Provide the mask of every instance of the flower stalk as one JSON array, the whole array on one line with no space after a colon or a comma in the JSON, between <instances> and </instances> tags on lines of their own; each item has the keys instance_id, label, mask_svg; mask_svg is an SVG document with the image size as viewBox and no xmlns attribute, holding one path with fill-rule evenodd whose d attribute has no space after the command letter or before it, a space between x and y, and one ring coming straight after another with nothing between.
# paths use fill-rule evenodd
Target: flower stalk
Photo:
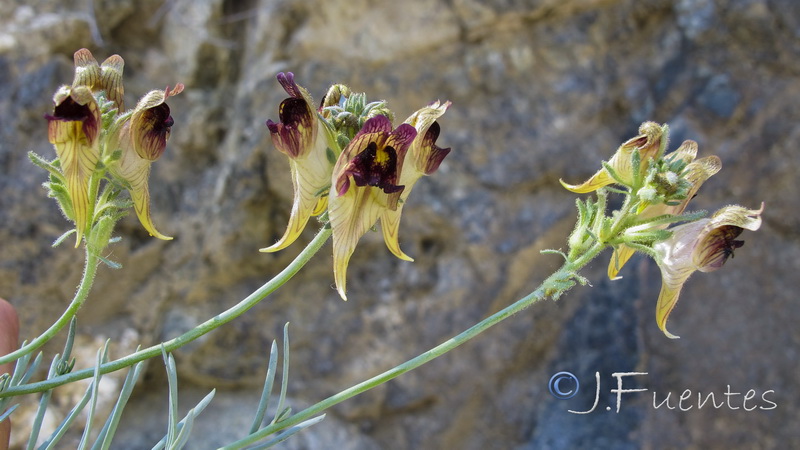
<instances>
[{"instance_id":1,"label":"flower stalk","mask_svg":"<svg viewBox=\"0 0 800 450\"><path fill-rule=\"evenodd\" d=\"M257 304L292 278L321 248L331 236L331 229L325 226L293 261L274 277L234 306L217 315L179 336L164 342L133 353L122 358L100 365L98 369L100 374L105 374L125 368L150 358L160 356L163 348L166 352L171 352L235 319ZM0 392L0 398L33 393L48 390L66 384L94 376L96 368L90 368L73 372L42 381L8 388Z\"/></svg>"},{"instance_id":2,"label":"flower stalk","mask_svg":"<svg viewBox=\"0 0 800 450\"><path fill-rule=\"evenodd\" d=\"M493 314L455 336L409 360L390 369L327 398L278 422L270 425L247 437L222 448L228 450L238 449L257 442L263 438L314 417L331 407L348 399L377 387L401 375L419 367L451 351L512 316L547 298L556 298L574 286L576 281L583 282L577 272L603 251L606 246L596 243L574 260L567 261L555 272L551 275L534 291L505 308Z\"/></svg>"},{"instance_id":3,"label":"flower stalk","mask_svg":"<svg viewBox=\"0 0 800 450\"><path fill-rule=\"evenodd\" d=\"M24 345L17 350L6 355L0 356L0 365L15 361L23 356L33 352L45 344L50 340L72 320L87 298L93 284L100 260L96 254L90 251L87 246L84 272L77 291L74 297L60 318L53 323L50 327L39 336Z\"/></svg>"}]
</instances>

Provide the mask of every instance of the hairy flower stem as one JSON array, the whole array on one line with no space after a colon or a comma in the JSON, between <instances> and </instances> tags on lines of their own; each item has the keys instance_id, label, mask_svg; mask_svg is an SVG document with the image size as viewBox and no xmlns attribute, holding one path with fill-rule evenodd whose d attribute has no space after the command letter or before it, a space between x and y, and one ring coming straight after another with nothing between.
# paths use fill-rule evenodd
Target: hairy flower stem
<instances>
[{"instance_id":1,"label":"hairy flower stem","mask_svg":"<svg viewBox=\"0 0 800 450\"><path fill-rule=\"evenodd\" d=\"M163 350L170 352L208 333L241 315L272 293L293 277L317 252L321 248L331 235L331 228L324 227L297 257L285 268L278 274L236 305L179 336L175 338L134 353L122 358L100 365L99 373L104 374L119 370L147 359L161 355ZM95 368L89 368L38 382L8 388L0 393L0 398L26 394L48 390L69 383L94 376ZM96 256L94 260L96 265Z\"/></svg>"},{"instance_id":2,"label":"hairy flower stem","mask_svg":"<svg viewBox=\"0 0 800 450\"><path fill-rule=\"evenodd\" d=\"M298 424L318 414L339 403L378 386L427 363L452 350L513 315L548 297L556 298L568 290L574 283L568 282L577 278L577 272L600 253L607 246L596 243L572 261L566 261L563 266L550 276L534 291L502 310L495 313L445 342L391 369L331 396L299 412L223 448L228 449L237 449L254 443L277 432Z\"/></svg>"},{"instance_id":3,"label":"hairy flower stem","mask_svg":"<svg viewBox=\"0 0 800 450\"><path fill-rule=\"evenodd\" d=\"M63 327L67 325L76 314L81 307L88 296L94 281L99 261L98 256L89 251L87 246L84 272L77 291L72 301L59 319L48 329L39 336L15 351L6 355L0 356L0 365L15 361L25 355L31 353L42 346L54 337Z\"/></svg>"}]
</instances>

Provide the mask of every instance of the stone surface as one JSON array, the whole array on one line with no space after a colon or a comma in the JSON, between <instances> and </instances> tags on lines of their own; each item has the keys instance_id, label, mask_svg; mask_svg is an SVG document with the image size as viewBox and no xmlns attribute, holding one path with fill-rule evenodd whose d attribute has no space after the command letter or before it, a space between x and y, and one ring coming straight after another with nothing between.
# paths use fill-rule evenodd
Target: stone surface
<instances>
[{"instance_id":1,"label":"stone surface","mask_svg":"<svg viewBox=\"0 0 800 450\"><path fill-rule=\"evenodd\" d=\"M290 248L274 255L256 252L281 236L290 210L291 188L286 158L272 147L265 125L285 95L274 77L278 71L292 71L317 100L334 81L387 101L401 119L436 98L454 103L443 119L439 144L454 148L437 174L418 183L404 213L400 244L416 263L393 259L376 233L363 238L349 267L349 302L342 302L333 289L329 245L288 284L240 318L175 353L187 403L215 387L218 395L195 432L195 448L213 447L244 433L262 382L269 345L291 321L292 365L289 392L295 411L387 369L439 343L534 289L559 260L539 250L562 247L574 220L574 196L560 187L557 180L584 180L646 119L670 124L673 149L685 138L699 141L701 155L718 154L724 170L704 185L692 208L714 210L730 202L755 207L765 200L764 225L720 272L693 276L670 320L670 330L683 338L669 341L658 330L652 317L660 283L657 266L642 256L631 261L618 282L606 280L604 257L583 272L593 286L576 288L558 301L538 304L433 363L331 409L325 422L286 442L289 448L323 448L333 442L355 448L787 448L800 446L795 424L800 411L800 391L797 378L800 306L796 303L800 218L797 199L800 131L800 5L792 0L707 0L413 1L402 2L267 0L202 2L105 0L90 2L6 1L0 7L0 292L20 309L24 340L40 333L65 309L81 274L81 251L48 245L69 226L40 187L46 175L27 161L27 150L52 157L44 119L56 87L71 80L71 53L85 46L100 59L117 52L124 57L127 105L151 89L184 82L187 91L170 101L176 124L165 156L155 164L151 184L155 226L177 239L166 243L148 237L133 216L122 221L110 257L125 266L120 272L101 267L94 290L78 318L88 348L78 367L90 367L96 346L110 336L113 356L175 336L237 302L280 270L313 236L313 226ZM151 448L165 430L166 393L161 361L154 361L132 400L119 448ZM577 398L556 401L547 391L548 377L560 370L573 371L584 384ZM620 413L615 412L614 372L648 372L623 381L648 392L623 395ZM570 414L592 407L595 372L601 375L600 403L592 414ZM715 393L718 407L697 405L697 393ZM671 393L671 408L652 406ZM690 400L677 408L679 398L688 388ZM62 393L67 411L72 391Z\"/></svg>"}]
</instances>

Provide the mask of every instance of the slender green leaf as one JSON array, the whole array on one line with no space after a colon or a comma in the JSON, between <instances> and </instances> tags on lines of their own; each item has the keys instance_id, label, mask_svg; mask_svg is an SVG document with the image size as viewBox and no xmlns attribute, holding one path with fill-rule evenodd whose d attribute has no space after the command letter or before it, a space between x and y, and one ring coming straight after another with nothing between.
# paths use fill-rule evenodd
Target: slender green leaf
<instances>
[{"instance_id":1,"label":"slender green leaf","mask_svg":"<svg viewBox=\"0 0 800 450\"><path fill-rule=\"evenodd\" d=\"M287 322L284 327L283 358L283 366L280 395L275 417L271 423L275 423L280 420L278 415L283 409L286 397L288 387L289 365L290 357L289 340L288 329L289 323Z\"/></svg>"},{"instance_id":2,"label":"slender green leaf","mask_svg":"<svg viewBox=\"0 0 800 450\"><path fill-rule=\"evenodd\" d=\"M215 394L215 390L213 390L203 398L190 412L193 411L195 416L199 415L210 403L213 398ZM167 436L164 436L153 448L153 450L159 450L165 448L167 440ZM179 431L183 429L185 421L185 419L178 423L177 428Z\"/></svg>"},{"instance_id":3,"label":"slender green leaf","mask_svg":"<svg viewBox=\"0 0 800 450\"><path fill-rule=\"evenodd\" d=\"M113 269L117 270L122 268L121 264L111 260L99 255L97 255L98 259L110 268Z\"/></svg>"},{"instance_id":4,"label":"slender green leaf","mask_svg":"<svg viewBox=\"0 0 800 450\"><path fill-rule=\"evenodd\" d=\"M71 371L75 364L75 358L71 358L71 353L73 348L77 322L77 317L74 316L71 320L68 329L64 349L56 370L58 375L62 375L71 372Z\"/></svg>"},{"instance_id":5,"label":"slender green leaf","mask_svg":"<svg viewBox=\"0 0 800 450\"><path fill-rule=\"evenodd\" d=\"M44 417L47 411L47 407L53 391L51 390L44 391L41 395L40 401L34 419L26 448L32 450L35 446L38 439ZM57 369L61 361L61 356L57 354L51 363L47 378L50 379L58 373Z\"/></svg>"},{"instance_id":6,"label":"slender green leaf","mask_svg":"<svg viewBox=\"0 0 800 450\"><path fill-rule=\"evenodd\" d=\"M129 370L120 392L119 397L112 411L100 432L94 445L92 448L105 450L109 449L125 407L138 379L143 367L143 361L133 366Z\"/></svg>"},{"instance_id":7,"label":"slender green leaf","mask_svg":"<svg viewBox=\"0 0 800 450\"><path fill-rule=\"evenodd\" d=\"M269 448L288 439L293 435L315 424L320 422L325 418L325 414L321 415L287 428L278 433L271 439L261 444L249 448L252 450Z\"/></svg>"},{"instance_id":8,"label":"slender green leaf","mask_svg":"<svg viewBox=\"0 0 800 450\"><path fill-rule=\"evenodd\" d=\"M250 433L253 433L261 427L264 419L273 387L277 366L277 343L273 340L271 347L264 387L263 388L259 404L252 424L250 429Z\"/></svg>"},{"instance_id":9,"label":"slender green leaf","mask_svg":"<svg viewBox=\"0 0 800 450\"><path fill-rule=\"evenodd\" d=\"M603 161L602 166L615 181L617 183L624 186L626 184L625 180L622 180L619 175L613 167L607 162Z\"/></svg>"},{"instance_id":10,"label":"slender green leaf","mask_svg":"<svg viewBox=\"0 0 800 450\"><path fill-rule=\"evenodd\" d=\"M99 369L101 365L107 360L108 348L110 340L107 340L103 348L98 350L93 380L92 384L91 399L86 425L77 450L84 450L88 444L97 402L100 382L102 375Z\"/></svg>"},{"instance_id":11,"label":"slender green leaf","mask_svg":"<svg viewBox=\"0 0 800 450\"><path fill-rule=\"evenodd\" d=\"M17 386L26 383L37 369L43 357L40 351L29 367L29 362L32 356L30 353L20 357L15 367L9 386ZM23 343L23 348L25 345L27 341Z\"/></svg>"},{"instance_id":12,"label":"slender green leaf","mask_svg":"<svg viewBox=\"0 0 800 450\"><path fill-rule=\"evenodd\" d=\"M162 345L162 355L164 359L167 374L169 391L168 420L168 427L166 444L167 448L171 448L177 434L178 412L177 371L173 355L167 353Z\"/></svg>"},{"instance_id":13,"label":"slender green leaf","mask_svg":"<svg viewBox=\"0 0 800 450\"><path fill-rule=\"evenodd\" d=\"M73 423L79 414L85 407L91 397L93 390L93 384L90 384L87 388L82 398L72 409L61 423L51 435L40 447L40 449L49 450L54 449L56 445Z\"/></svg>"},{"instance_id":14,"label":"slender green leaf","mask_svg":"<svg viewBox=\"0 0 800 450\"><path fill-rule=\"evenodd\" d=\"M7 410L4 413L0 414L0 422L1 422L11 415L19 406L19 404L15 404Z\"/></svg>"},{"instance_id":15,"label":"slender green leaf","mask_svg":"<svg viewBox=\"0 0 800 450\"><path fill-rule=\"evenodd\" d=\"M67 238L76 232L74 228L67 231L57 238L51 245L54 248L60 245Z\"/></svg>"},{"instance_id":16,"label":"slender green leaf","mask_svg":"<svg viewBox=\"0 0 800 450\"><path fill-rule=\"evenodd\" d=\"M33 164L47 171L52 175L61 180L62 184L64 181L63 176L53 162L47 162L44 158L33 152L29 150L28 154L29 158Z\"/></svg>"},{"instance_id":17,"label":"slender green leaf","mask_svg":"<svg viewBox=\"0 0 800 450\"><path fill-rule=\"evenodd\" d=\"M169 450L181 450L186 444L190 436L196 415L194 409L193 409L188 412L183 421L181 421L181 425L178 430L177 436L175 438L174 442L170 445Z\"/></svg>"}]
</instances>

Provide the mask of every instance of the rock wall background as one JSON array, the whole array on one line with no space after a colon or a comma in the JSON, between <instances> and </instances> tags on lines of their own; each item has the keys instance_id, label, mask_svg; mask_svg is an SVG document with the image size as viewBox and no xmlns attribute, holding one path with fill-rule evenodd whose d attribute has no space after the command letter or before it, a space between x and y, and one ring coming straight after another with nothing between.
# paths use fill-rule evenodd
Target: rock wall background
<instances>
[{"instance_id":1,"label":"rock wall background","mask_svg":"<svg viewBox=\"0 0 800 450\"><path fill-rule=\"evenodd\" d=\"M764 225L721 271L691 278L669 323L682 340L666 340L652 320L660 282L656 264L639 256L626 267L621 281L607 281L603 257L584 272L594 286L577 288L559 301L537 305L433 363L330 410L326 421L286 442L285 448L787 448L800 446L800 395L797 376L800 309L796 300L800 214L797 203L800 132L800 5L791 0L515 0L305 1L301 0L99 1L7 1L0 5L0 292L20 309L24 338L32 338L52 322L71 299L81 270L81 251L48 245L69 226L40 187L46 175L27 161L27 150L52 156L43 115L51 110L53 90L72 79L72 52L88 46L99 60L117 52L124 57L127 104L151 89L183 82L188 89L170 103L176 123L166 154L155 166L151 182L155 224L176 240L166 243L148 237L133 216L121 222L111 257L125 266L120 272L101 267L95 289L79 315L85 354L78 367L90 365L97 347L111 337L115 356L174 336L237 302L288 263L313 234L313 226L298 243L275 256L256 252L281 236L289 212L291 192L286 160L273 148L264 125L285 95L273 76L289 70L318 100L332 82L343 82L375 99L386 98L400 120L429 101L451 99L439 143L454 149L437 174L420 182L405 210L400 242L416 263L393 259L376 233L362 240L349 267L349 302L341 302L333 289L329 246L286 286L238 320L177 352L183 412L214 386L218 396L197 424L195 448L211 448L243 436L260 391L269 346L289 320L292 350L289 392L296 411L430 348L532 290L559 261L538 251L562 246L574 220L574 196L560 187L557 179L584 180L646 119L670 124L673 150L684 138L698 140L702 154L718 154L724 170L704 185L693 207L714 210L730 202L755 207L765 200ZM162 363L154 361L126 413L119 448L150 448L165 432L167 405ZM688 410L653 408L653 392L661 402L671 391L673 407L686 389L723 400L730 385L729 405ZM547 379L559 370L571 370L585 383L577 398L556 401L547 391ZM614 403L612 372L649 372L630 384L650 391L625 395L619 414L603 408ZM597 411L583 416L566 412L592 406L595 372L601 373L601 398ZM778 407L744 411L743 396L751 388L757 396L745 406L771 407L760 398L764 392ZM77 388L57 390L66 411ZM24 434L24 410L14 425Z\"/></svg>"}]
</instances>

